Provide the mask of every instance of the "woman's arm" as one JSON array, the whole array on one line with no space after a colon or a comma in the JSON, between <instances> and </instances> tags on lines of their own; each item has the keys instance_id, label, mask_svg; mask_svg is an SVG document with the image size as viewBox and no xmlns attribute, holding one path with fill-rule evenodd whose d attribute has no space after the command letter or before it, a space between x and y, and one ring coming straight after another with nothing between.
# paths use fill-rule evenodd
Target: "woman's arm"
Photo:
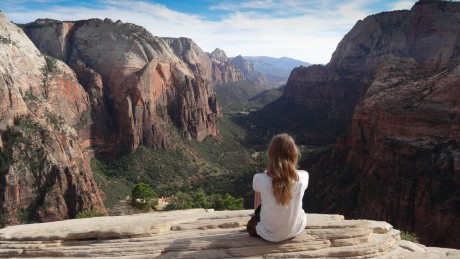
<instances>
[{"instance_id":1,"label":"woman's arm","mask_svg":"<svg viewBox=\"0 0 460 259\"><path fill-rule=\"evenodd\" d=\"M254 210L258 209L257 208L261 203L261 196L260 192L255 191L257 192L255 192L254 201Z\"/></svg>"}]
</instances>

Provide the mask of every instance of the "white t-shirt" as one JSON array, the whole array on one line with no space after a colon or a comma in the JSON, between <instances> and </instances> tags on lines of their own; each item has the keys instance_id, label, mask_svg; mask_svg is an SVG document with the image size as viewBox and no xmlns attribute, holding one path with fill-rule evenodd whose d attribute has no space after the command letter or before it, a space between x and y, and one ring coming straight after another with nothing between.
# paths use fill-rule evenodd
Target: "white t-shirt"
<instances>
[{"instance_id":1,"label":"white t-shirt","mask_svg":"<svg viewBox=\"0 0 460 259\"><path fill-rule=\"evenodd\" d=\"M276 242L288 239L301 234L305 229L307 220L306 215L302 207L302 200L308 185L309 175L305 170L298 170L299 180L292 188L292 199L288 206L285 207L277 203L272 191L272 179L264 173L255 174L253 178L253 188L256 192L260 192L262 203L260 216L261 220L256 227L257 234L266 240Z\"/></svg>"}]
</instances>

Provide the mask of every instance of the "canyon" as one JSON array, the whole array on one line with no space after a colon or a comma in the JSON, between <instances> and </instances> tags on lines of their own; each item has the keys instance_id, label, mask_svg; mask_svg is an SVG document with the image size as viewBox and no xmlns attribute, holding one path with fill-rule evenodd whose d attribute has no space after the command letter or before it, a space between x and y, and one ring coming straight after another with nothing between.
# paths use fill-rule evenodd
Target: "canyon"
<instances>
[{"instance_id":1,"label":"canyon","mask_svg":"<svg viewBox=\"0 0 460 259\"><path fill-rule=\"evenodd\" d=\"M73 22L64 22L49 20L40 20L24 25L24 30L43 53L62 60L75 70L79 79L86 91L90 94L92 123L88 123L89 130L82 130L81 137L93 147L96 154L100 156L114 157L132 152L140 145L151 147L172 147L167 126L174 125L180 130L179 135L189 139L203 140L207 135L216 136L218 132L216 119L221 113L211 85L206 79L210 79L210 68L199 66L194 70L190 69L192 59L186 59L186 63L176 55L165 41L152 35L142 27L117 21L95 19Z\"/></svg>"},{"instance_id":2,"label":"canyon","mask_svg":"<svg viewBox=\"0 0 460 259\"><path fill-rule=\"evenodd\" d=\"M222 124L217 124L224 116L215 92L221 87L248 81L252 87L266 86L271 79L255 69L254 65L241 56L229 58L221 48L207 54L189 38L160 38L134 24L95 19L67 22L45 19L17 26L0 13L0 101L0 170L2 223L6 225L30 222L44 222L74 218L78 212L85 210L107 211L103 203L104 195L95 182L90 163L90 158L113 159L135 152L141 147L192 152L177 145L177 139L199 144L213 138L213 145L222 144ZM331 150L307 168L311 176L310 186L305 196L304 205L307 212L341 214L348 218L387 221L398 229L415 233L425 245L457 247L460 241L460 143L460 92L458 86L460 79L460 3L447 1L418 1L410 10L386 12L373 15L359 21L342 40L327 65L300 66L292 70L280 98L245 117L250 123L245 134L232 132L234 138L242 136L247 147L257 133L268 139L273 133L284 131L294 135L299 145L329 146ZM226 153L216 154L212 150L207 153L220 161L227 158ZM247 157L258 153L248 148ZM202 161L194 155L193 160Z\"/></svg>"},{"instance_id":3,"label":"canyon","mask_svg":"<svg viewBox=\"0 0 460 259\"><path fill-rule=\"evenodd\" d=\"M302 143L313 144L334 144L330 154L323 157L311 168L311 183L304 201L307 211L322 213L342 213L347 217L383 220L393 224L396 228L415 233L424 244L439 246L459 247L460 241L459 187L460 159L460 92L458 87L460 68L460 19L460 3L444 1L418 1L411 10L387 12L372 15L358 22L339 44L327 65L294 68L286 85L282 98L254 114L261 120L277 120L278 126L287 131L295 132Z\"/></svg>"}]
</instances>

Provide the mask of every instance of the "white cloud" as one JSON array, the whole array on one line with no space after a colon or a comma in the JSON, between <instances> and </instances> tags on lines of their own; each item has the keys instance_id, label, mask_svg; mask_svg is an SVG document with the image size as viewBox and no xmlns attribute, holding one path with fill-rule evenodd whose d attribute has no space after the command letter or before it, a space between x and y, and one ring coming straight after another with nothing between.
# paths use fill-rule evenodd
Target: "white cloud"
<instances>
[{"instance_id":1,"label":"white cloud","mask_svg":"<svg viewBox=\"0 0 460 259\"><path fill-rule=\"evenodd\" d=\"M214 5L210 6L210 10L219 10L232 11L240 9L248 8L249 9L269 9L271 5L272 6L273 2L270 0L259 1L249 1L240 3L230 2L223 2L217 5Z\"/></svg>"},{"instance_id":2,"label":"white cloud","mask_svg":"<svg viewBox=\"0 0 460 259\"><path fill-rule=\"evenodd\" d=\"M398 10L411 9L412 7L416 1L400 1L395 3L394 3L391 10Z\"/></svg>"},{"instance_id":3,"label":"white cloud","mask_svg":"<svg viewBox=\"0 0 460 259\"><path fill-rule=\"evenodd\" d=\"M327 63L340 40L352 27L357 20L365 18L371 12L364 8L370 2L362 0L344 1L346 2L326 0L322 1L271 0L249 1L242 3L234 3L234 1L226 1L209 8L216 10L233 10L224 17L217 21L210 21L198 15L192 15L171 10L163 5L137 1L119 1L109 0L102 6L97 8L81 7L52 7L45 11L41 10L26 10L5 12L9 19L19 23L30 22L38 18L50 18L60 20L76 20L92 18L108 18L125 22L130 22L144 27L157 36L166 37L188 37L193 39L204 51L211 52L216 48L222 48L229 56L244 55L263 55L277 57L285 56L299 59L312 63ZM267 9L271 12L263 11Z\"/></svg>"}]
</instances>

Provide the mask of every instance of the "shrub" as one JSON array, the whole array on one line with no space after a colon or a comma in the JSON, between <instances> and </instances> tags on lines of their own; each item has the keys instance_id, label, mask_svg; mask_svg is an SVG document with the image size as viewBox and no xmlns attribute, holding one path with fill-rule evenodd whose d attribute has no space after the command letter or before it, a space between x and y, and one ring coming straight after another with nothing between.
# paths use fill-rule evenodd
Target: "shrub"
<instances>
[{"instance_id":1,"label":"shrub","mask_svg":"<svg viewBox=\"0 0 460 259\"><path fill-rule=\"evenodd\" d=\"M235 198L229 194L222 195L218 194L207 195L201 188L196 191L190 194L182 192L178 192L173 196L171 201L165 208L165 210L176 210L196 208L212 208L216 210L239 210L243 209L243 198Z\"/></svg>"},{"instance_id":2,"label":"shrub","mask_svg":"<svg viewBox=\"0 0 460 259\"><path fill-rule=\"evenodd\" d=\"M238 199L234 197L227 193L227 194L223 195L223 196L219 194L215 194L211 196L212 203L215 210L239 210L243 209L243 203L244 201L242 197Z\"/></svg>"},{"instance_id":3,"label":"shrub","mask_svg":"<svg viewBox=\"0 0 460 259\"><path fill-rule=\"evenodd\" d=\"M186 193L182 192L178 192L171 198L171 202L163 209L166 210L176 210L189 209L194 208L194 205L192 196Z\"/></svg>"},{"instance_id":4,"label":"shrub","mask_svg":"<svg viewBox=\"0 0 460 259\"><path fill-rule=\"evenodd\" d=\"M195 208L210 208L211 206L210 200L202 188L199 188L198 190L192 193L191 197L193 201L193 202L192 206Z\"/></svg>"},{"instance_id":5,"label":"shrub","mask_svg":"<svg viewBox=\"0 0 460 259\"><path fill-rule=\"evenodd\" d=\"M64 118L61 116L56 114L49 111L46 111L45 114L47 121L52 125L55 130L59 130L65 122Z\"/></svg>"},{"instance_id":6,"label":"shrub","mask_svg":"<svg viewBox=\"0 0 460 259\"><path fill-rule=\"evenodd\" d=\"M412 233L401 231L400 235L401 239L401 240L405 240L410 241L414 243L419 243L419 241L415 234L413 233Z\"/></svg>"},{"instance_id":7,"label":"shrub","mask_svg":"<svg viewBox=\"0 0 460 259\"><path fill-rule=\"evenodd\" d=\"M157 197L157 193L148 185L144 183L138 183L132 190L132 204L136 207L142 210L149 210L157 205L158 205Z\"/></svg>"},{"instance_id":8,"label":"shrub","mask_svg":"<svg viewBox=\"0 0 460 259\"><path fill-rule=\"evenodd\" d=\"M77 214L75 218L79 219L82 218L86 218L97 217L104 216L104 214L98 212L94 209L90 209L92 210L84 210L78 213Z\"/></svg>"},{"instance_id":9,"label":"shrub","mask_svg":"<svg viewBox=\"0 0 460 259\"><path fill-rule=\"evenodd\" d=\"M57 69L56 60L55 58L49 56L45 56L46 66L46 71L50 73L54 72Z\"/></svg>"},{"instance_id":10,"label":"shrub","mask_svg":"<svg viewBox=\"0 0 460 259\"><path fill-rule=\"evenodd\" d=\"M0 36L0 42L4 44L8 44L12 43L10 36L8 36L8 38L1 35Z\"/></svg>"}]
</instances>

